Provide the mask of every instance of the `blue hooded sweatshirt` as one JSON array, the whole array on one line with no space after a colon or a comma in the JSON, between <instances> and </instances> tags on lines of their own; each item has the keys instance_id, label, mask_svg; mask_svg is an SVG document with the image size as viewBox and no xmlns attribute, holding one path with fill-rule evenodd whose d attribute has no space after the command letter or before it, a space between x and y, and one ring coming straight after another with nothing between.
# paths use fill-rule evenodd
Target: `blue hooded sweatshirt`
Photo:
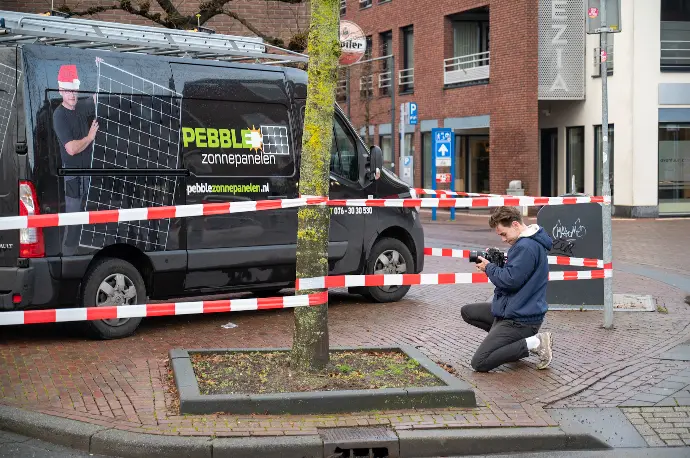
<instances>
[{"instance_id":1,"label":"blue hooded sweatshirt","mask_svg":"<svg viewBox=\"0 0 690 458\"><path fill-rule=\"evenodd\" d=\"M503 268L491 263L486 266L486 274L495 287L494 296L491 309L493 316L525 323L535 323L543 321L548 308L546 301L546 293L549 271L547 254L552 249L552 240L542 228L535 224L527 227L507 253L507 262Z\"/></svg>"}]
</instances>

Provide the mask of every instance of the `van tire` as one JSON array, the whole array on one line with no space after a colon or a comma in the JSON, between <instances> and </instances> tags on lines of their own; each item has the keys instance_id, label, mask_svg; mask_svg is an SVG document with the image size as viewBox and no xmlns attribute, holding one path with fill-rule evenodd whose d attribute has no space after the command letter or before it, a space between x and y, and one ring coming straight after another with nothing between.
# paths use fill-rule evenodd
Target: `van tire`
<instances>
[{"instance_id":1,"label":"van tire","mask_svg":"<svg viewBox=\"0 0 690 458\"><path fill-rule=\"evenodd\" d=\"M145 304L147 300L146 286L140 273L132 264L124 260L116 258L103 258L96 263L86 272L81 298L81 307L97 307L97 295L102 303L108 297L105 291L114 286L113 294L120 296L115 298L126 300L126 305ZM132 335L142 321L141 317L116 320L91 320L85 322L85 330L91 337L106 340L123 338ZM134 297L122 297L121 294L131 291L130 287L134 287Z\"/></svg>"},{"instance_id":2,"label":"van tire","mask_svg":"<svg viewBox=\"0 0 690 458\"><path fill-rule=\"evenodd\" d=\"M370 275L374 274L382 265L377 266L379 258L383 255L388 258L395 256L399 259L398 267L404 259L405 268L404 272L392 268L386 273L414 273L414 261L410 251L406 245L398 239L388 238L384 238L375 243L372 249L366 267L366 274ZM406 295L410 288L409 286L372 287L365 287L365 296L377 302L383 303L388 302L396 302L402 299Z\"/></svg>"}]
</instances>

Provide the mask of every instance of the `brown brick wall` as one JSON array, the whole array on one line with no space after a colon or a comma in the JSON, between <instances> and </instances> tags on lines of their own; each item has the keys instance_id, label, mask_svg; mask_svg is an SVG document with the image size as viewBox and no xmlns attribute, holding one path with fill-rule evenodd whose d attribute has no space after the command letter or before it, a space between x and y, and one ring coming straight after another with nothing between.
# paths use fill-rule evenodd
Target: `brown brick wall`
<instances>
[{"instance_id":1,"label":"brown brick wall","mask_svg":"<svg viewBox=\"0 0 690 458\"><path fill-rule=\"evenodd\" d=\"M504 193L511 179L521 179L527 195L539 195L538 108L538 87L537 83L538 67L538 6L536 0L521 0L509 2L497 2L501 7L492 7L490 15L491 41L490 96L491 103L490 154L490 180L492 192Z\"/></svg>"},{"instance_id":2,"label":"brown brick wall","mask_svg":"<svg viewBox=\"0 0 690 458\"><path fill-rule=\"evenodd\" d=\"M437 119L441 128L445 117L490 115L490 192L504 193L510 180L521 179L529 195L538 195L539 160L538 149L537 61L538 57L538 4L536 0L491 1L463 0L437 0L432 3L413 0L395 0L382 4L374 0L372 8L360 9L358 0L347 0L347 10L344 18L357 23L367 35L372 35L375 57L381 55L380 32L393 30L393 51L396 56L396 70L402 69L401 27L414 25L415 92L409 96L396 93L396 148L399 152L399 104L408 101L418 102L418 120ZM452 33L447 16L485 5L490 5L491 53L490 84L449 89L443 88L443 60L452 55ZM364 124L364 118L359 99L359 77L361 70L355 66L351 74L352 94L351 116L354 125L361 128ZM377 95L371 103L371 112L377 114L370 124L390 123L390 111L391 99ZM415 137L415 184L422 185L421 135L417 126Z\"/></svg>"},{"instance_id":3,"label":"brown brick wall","mask_svg":"<svg viewBox=\"0 0 690 458\"><path fill-rule=\"evenodd\" d=\"M299 32L308 30L309 20L309 2L296 5L274 1L258 0L232 0L227 3L226 9L230 10L246 20L259 30L268 35L282 38L287 46L291 37ZM218 15L208 21L205 25L221 33L245 36L255 36L252 32L239 22L227 15ZM51 4L50 0L0 0L0 9L6 10L39 13L49 11ZM121 11L116 10L83 17L98 20L153 26L158 25L148 19ZM56 9L65 4L75 11L84 11L93 6L105 6L117 4L119 0L55 0L54 5ZM186 15L192 15L198 12L198 6L202 1L189 0L182 2L172 2L178 6L179 13ZM163 12L155 0L151 0L151 13ZM134 0L133 5L137 8L139 3Z\"/></svg>"}]
</instances>

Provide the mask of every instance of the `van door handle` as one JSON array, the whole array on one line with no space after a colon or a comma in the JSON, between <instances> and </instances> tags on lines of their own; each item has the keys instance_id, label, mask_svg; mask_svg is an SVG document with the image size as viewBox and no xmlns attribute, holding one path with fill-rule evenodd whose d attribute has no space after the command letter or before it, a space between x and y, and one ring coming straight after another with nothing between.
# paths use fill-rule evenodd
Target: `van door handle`
<instances>
[{"instance_id":1,"label":"van door handle","mask_svg":"<svg viewBox=\"0 0 690 458\"><path fill-rule=\"evenodd\" d=\"M268 196L269 201L270 200L287 199L287 196L285 195L281 195L275 196L275 195L273 196Z\"/></svg>"}]
</instances>

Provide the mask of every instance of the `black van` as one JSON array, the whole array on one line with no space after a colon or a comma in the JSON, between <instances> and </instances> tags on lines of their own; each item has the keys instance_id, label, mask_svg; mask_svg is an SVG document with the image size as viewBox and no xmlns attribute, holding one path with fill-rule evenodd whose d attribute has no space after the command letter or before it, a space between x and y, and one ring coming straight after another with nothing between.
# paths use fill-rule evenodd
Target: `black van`
<instances>
[{"instance_id":1,"label":"black van","mask_svg":"<svg viewBox=\"0 0 690 458\"><path fill-rule=\"evenodd\" d=\"M238 201L297 198L306 89L306 72L284 66L232 63L220 61L30 44L0 49L0 216L24 215ZM136 304L185 296L246 291L266 296L295 285L297 208L245 213L6 231L0 232L0 310L8 310ZM418 273L423 270L423 230L416 208L336 207L332 209L329 252L329 274ZM331 199L411 196L409 186L384 169L378 178L371 173L372 157L380 155L379 148L367 149L346 116L336 106L330 177ZM90 332L99 339L119 338L133 334L142 318L85 322ZM410 287L365 287L352 290L380 303L401 300Z\"/></svg>"}]
</instances>

